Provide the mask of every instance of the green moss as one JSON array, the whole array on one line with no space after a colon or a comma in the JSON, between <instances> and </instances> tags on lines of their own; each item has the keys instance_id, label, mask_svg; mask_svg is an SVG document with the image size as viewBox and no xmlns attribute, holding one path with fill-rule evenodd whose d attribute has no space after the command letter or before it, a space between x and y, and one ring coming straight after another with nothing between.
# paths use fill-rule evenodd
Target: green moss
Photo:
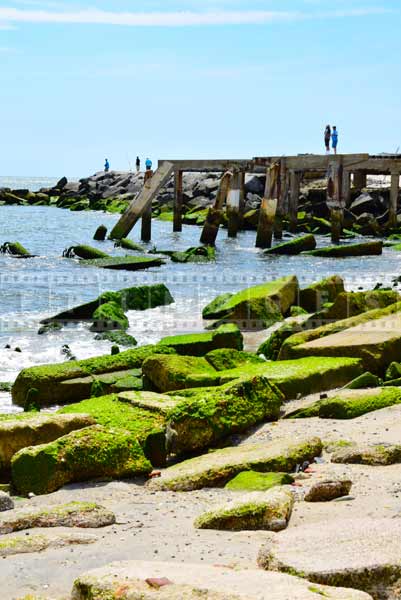
<instances>
[{"instance_id":1,"label":"green moss","mask_svg":"<svg viewBox=\"0 0 401 600\"><path fill-rule=\"evenodd\" d=\"M337 320L349 318L371 310L381 309L400 301L400 296L398 292L390 290L375 290L363 292L343 292L338 295L330 308L324 310L321 314L317 315L324 320Z\"/></svg>"},{"instance_id":2,"label":"green moss","mask_svg":"<svg viewBox=\"0 0 401 600\"><path fill-rule=\"evenodd\" d=\"M0 252L2 253L9 254L17 256L26 256L28 257L32 255L29 252L23 245L18 242L5 242L0 248Z\"/></svg>"},{"instance_id":3,"label":"green moss","mask_svg":"<svg viewBox=\"0 0 401 600\"><path fill-rule=\"evenodd\" d=\"M380 255L382 254L383 244L381 241L372 241L364 243L351 244L340 246L333 246L317 249L308 253L311 255L321 257L340 257L357 256Z\"/></svg>"},{"instance_id":4,"label":"green moss","mask_svg":"<svg viewBox=\"0 0 401 600\"><path fill-rule=\"evenodd\" d=\"M220 371L231 369L247 365L264 363L265 361L252 353L240 351L230 348L220 348L207 353L205 357L207 361L215 370Z\"/></svg>"},{"instance_id":5,"label":"green moss","mask_svg":"<svg viewBox=\"0 0 401 600\"><path fill-rule=\"evenodd\" d=\"M305 289L300 290L299 304L308 312L315 312L321 310L326 302L334 302L339 293L344 292L344 284L342 278L337 275L333 275L313 284Z\"/></svg>"},{"instance_id":6,"label":"green moss","mask_svg":"<svg viewBox=\"0 0 401 600\"><path fill-rule=\"evenodd\" d=\"M82 259L98 259L107 258L110 256L104 252L99 250L96 248L86 245L78 245L69 248L68 250L64 251L63 255L69 257L74 256L78 257Z\"/></svg>"},{"instance_id":7,"label":"green moss","mask_svg":"<svg viewBox=\"0 0 401 600\"><path fill-rule=\"evenodd\" d=\"M225 488L230 490L247 491L266 491L274 487L293 483L294 479L292 476L286 473L261 473L254 471L245 471L240 473L231 480L225 485Z\"/></svg>"},{"instance_id":8,"label":"green moss","mask_svg":"<svg viewBox=\"0 0 401 600\"><path fill-rule=\"evenodd\" d=\"M129 321L120 305L117 303L112 301L100 305L93 314L94 324L93 322L92 330L104 330L117 329L126 330L129 326Z\"/></svg>"},{"instance_id":9,"label":"green moss","mask_svg":"<svg viewBox=\"0 0 401 600\"><path fill-rule=\"evenodd\" d=\"M350 392L348 396L345 392L340 396L336 396L323 400L317 402L306 408L298 410L288 415L288 418L302 418L315 417L335 419L352 419L373 411L397 404L401 404L401 390L396 387L389 387L370 390L366 390L364 394L358 393L354 395Z\"/></svg>"},{"instance_id":10,"label":"green moss","mask_svg":"<svg viewBox=\"0 0 401 600\"><path fill-rule=\"evenodd\" d=\"M145 457L141 447L129 431L121 429L109 429L96 425L69 434L47 444L26 448L15 454L11 464L13 483L18 492L25 495L31 492L38 494L49 493L58 489L67 483L102 477L125 478L149 473L153 468Z\"/></svg>"},{"instance_id":11,"label":"green moss","mask_svg":"<svg viewBox=\"0 0 401 600\"><path fill-rule=\"evenodd\" d=\"M257 354L263 354L268 360L277 360L282 346L285 340L291 336L296 332L303 330L303 326L296 321L292 321L283 324L280 328L273 332L266 341L261 344L257 350Z\"/></svg>"},{"instance_id":12,"label":"green moss","mask_svg":"<svg viewBox=\"0 0 401 600\"><path fill-rule=\"evenodd\" d=\"M143 373L157 391L163 392L182 389L186 387L194 387L190 382L192 375L196 375L194 381L196 387L197 375L200 380L197 386L208 385L209 380L212 386L215 381L217 382L216 372L205 358L199 357L173 355L169 356L163 356L155 354L143 362Z\"/></svg>"},{"instance_id":13,"label":"green moss","mask_svg":"<svg viewBox=\"0 0 401 600\"><path fill-rule=\"evenodd\" d=\"M293 239L289 241L278 244L264 251L264 254L296 255L304 251L312 250L316 248L316 239L312 234L308 234L303 236Z\"/></svg>"},{"instance_id":14,"label":"green moss","mask_svg":"<svg viewBox=\"0 0 401 600\"><path fill-rule=\"evenodd\" d=\"M82 260L81 264L88 266L101 268L123 270L132 270L132 271L161 266L166 263L162 259L158 258L131 256L126 256L122 257L116 257L100 258L88 260Z\"/></svg>"},{"instance_id":15,"label":"green moss","mask_svg":"<svg viewBox=\"0 0 401 600\"><path fill-rule=\"evenodd\" d=\"M215 259L215 248L211 246L201 246L199 247L192 247L183 252L173 252L171 255L171 259L173 262L186 263L191 262L200 263L204 263L216 260Z\"/></svg>"},{"instance_id":16,"label":"green moss","mask_svg":"<svg viewBox=\"0 0 401 600\"><path fill-rule=\"evenodd\" d=\"M126 238L122 238L122 239L116 241L114 245L117 247L122 247L122 248L138 252L144 252L144 247L138 244L137 244L131 240Z\"/></svg>"},{"instance_id":17,"label":"green moss","mask_svg":"<svg viewBox=\"0 0 401 600\"><path fill-rule=\"evenodd\" d=\"M139 348L128 350L114 356L106 355L79 361L69 361L65 363L38 366L25 369L20 372L13 386L12 391L13 402L19 406L24 406L29 389L34 388L39 390L41 406L48 406L77 400L76 391L64 389L59 384L66 380L92 375L96 375L141 367L146 358L154 354L174 354L174 349L170 347L163 347L155 345L147 345Z\"/></svg>"},{"instance_id":18,"label":"green moss","mask_svg":"<svg viewBox=\"0 0 401 600\"><path fill-rule=\"evenodd\" d=\"M120 331L106 331L108 332L103 332L95 336L95 340L104 341L108 341L112 343L118 344L119 346L132 347L137 345L137 341L133 336L129 335L124 332Z\"/></svg>"},{"instance_id":19,"label":"green moss","mask_svg":"<svg viewBox=\"0 0 401 600\"><path fill-rule=\"evenodd\" d=\"M386 371L385 378L386 381L388 381L401 378L401 364L397 362L392 362L388 367Z\"/></svg>"},{"instance_id":20,"label":"green moss","mask_svg":"<svg viewBox=\"0 0 401 600\"><path fill-rule=\"evenodd\" d=\"M174 214L173 211L167 211L165 212L161 212L157 217L159 220L167 222L173 222L174 218Z\"/></svg>"},{"instance_id":21,"label":"green moss","mask_svg":"<svg viewBox=\"0 0 401 600\"><path fill-rule=\"evenodd\" d=\"M233 348L238 350L242 350L243 342L242 335L238 327L233 324L226 324L213 331L204 333L173 336L162 338L159 344L163 346L169 346L175 349L178 354L194 356L202 356L211 351L218 348Z\"/></svg>"},{"instance_id":22,"label":"green moss","mask_svg":"<svg viewBox=\"0 0 401 600\"><path fill-rule=\"evenodd\" d=\"M345 386L343 387L346 389L356 389L371 388L375 388L381 385L381 380L375 375L369 372L366 372L354 379Z\"/></svg>"},{"instance_id":23,"label":"green moss","mask_svg":"<svg viewBox=\"0 0 401 600\"><path fill-rule=\"evenodd\" d=\"M299 306L292 306L290 309L290 316L293 317L309 314L301 307Z\"/></svg>"}]
</instances>

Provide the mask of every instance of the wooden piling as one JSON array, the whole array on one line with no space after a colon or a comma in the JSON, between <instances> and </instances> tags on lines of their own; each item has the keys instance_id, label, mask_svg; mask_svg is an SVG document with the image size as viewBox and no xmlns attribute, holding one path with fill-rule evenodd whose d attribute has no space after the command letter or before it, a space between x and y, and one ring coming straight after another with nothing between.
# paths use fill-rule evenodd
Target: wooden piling
<instances>
[{"instance_id":1,"label":"wooden piling","mask_svg":"<svg viewBox=\"0 0 401 600\"><path fill-rule=\"evenodd\" d=\"M350 171L343 169L342 186L342 193L344 205L344 207L348 208L350 206L351 202L351 175Z\"/></svg>"},{"instance_id":2,"label":"wooden piling","mask_svg":"<svg viewBox=\"0 0 401 600\"><path fill-rule=\"evenodd\" d=\"M343 175L343 167L341 161L335 161L329 163L328 174L327 197L327 205L330 210L331 232L331 238L333 243L339 243L342 232L343 214L343 197L342 193Z\"/></svg>"},{"instance_id":3,"label":"wooden piling","mask_svg":"<svg viewBox=\"0 0 401 600\"><path fill-rule=\"evenodd\" d=\"M298 216L298 207L300 191L301 171L290 171L290 187L289 210L289 228L290 232L295 233L297 228Z\"/></svg>"},{"instance_id":4,"label":"wooden piling","mask_svg":"<svg viewBox=\"0 0 401 600\"><path fill-rule=\"evenodd\" d=\"M238 171L234 171L231 178L230 187L227 197L227 217L228 237L235 238L237 235L239 227L240 215L240 188L241 190L240 174Z\"/></svg>"},{"instance_id":5,"label":"wooden piling","mask_svg":"<svg viewBox=\"0 0 401 600\"><path fill-rule=\"evenodd\" d=\"M265 193L261 203L257 233L255 246L259 248L270 248L272 243L273 230L279 192L280 178L280 162L276 162L267 169L266 174L266 180Z\"/></svg>"},{"instance_id":6,"label":"wooden piling","mask_svg":"<svg viewBox=\"0 0 401 600\"><path fill-rule=\"evenodd\" d=\"M223 207L226 200L230 185L232 174L231 172L225 172L221 179L219 187L213 207L210 206L200 239L201 244L214 245L216 240L223 213Z\"/></svg>"},{"instance_id":7,"label":"wooden piling","mask_svg":"<svg viewBox=\"0 0 401 600\"><path fill-rule=\"evenodd\" d=\"M141 241L145 242L149 242L151 239L151 230L152 208L152 204L150 201L146 206L143 212L141 222ZM153 170L146 170L144 177L144 187L150 187L150 181L153 175Z\"/></svg>"},{"instance_id":8,"label":"wooden piling","mask_svg":"<svg viewBox=\"0 0 401 600\"><path fill-rule=\"evenodd\" d=\"M173 232L182 232L182 217L183 195L183 170L174 170L174 189L175 187L174 203Z\"/></svg>"},{"instance_id":9,"label":"wooden piling","mask_svg":"<svg viewBox=\"0 0 401 600\"><path fill-rule=\"evenodd\" d=\"M398 194L399 196L399 186L400 172L395 172L391 174L391 188L390 195L389 218L388 224L391 229L397 225Z\"/></svg>"},{"instance_id":10,"label":"wooden piling","mask_svg":"<svg viewBox=\"0 0 401 600\"><path fill-rule=\"evenodd\" d=\"M353 184L354 188L361 190L367 186L367 175L366 171L362 170L359 170L354 172L353 177Z\"/></svg>"},{"instance_id":11,"label":"wooden piling","mask_svg":"<svg viewBox=\"0 0 401 600\"><path fill-rule=\"evenodd\" d=\"M285 159L281 160L280 173L280 181L278 187L278 200L274 224L274 238L281 241L283 234L283 219L286 214L288 210L287 204L288 190L289 181L288 177L289 173L286 167Z\"/></svg>"}]
</instances>

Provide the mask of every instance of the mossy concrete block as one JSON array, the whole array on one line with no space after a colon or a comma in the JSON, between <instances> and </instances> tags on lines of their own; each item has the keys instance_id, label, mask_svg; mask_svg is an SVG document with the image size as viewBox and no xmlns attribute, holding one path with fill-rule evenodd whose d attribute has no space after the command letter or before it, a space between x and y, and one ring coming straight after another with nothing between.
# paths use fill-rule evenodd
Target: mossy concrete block
<instances>
[{"instance_id":1,"label":"mossy concrete block","mask_svg":"<svg viewBox=\"0 0 401 600\"><path fill-rule=\"evenodd\" d=\"M159 413L165 417L169 414L169 412L177 406L183 399L181 396L175 396L146 391L126 391L118 393L118 400L121 402L127 403L132 406L152 412Z\"/></svg>"},{"instance_id":2,"label":"mossy concrete block","mask_svg":"<svg viewBox=\"0 0 401 600\"><path fill-rule=\"evenodd\" d=\"M306 408L300 409L286 415L286 418L303 418L316 417L332 419L352 419L373 411L374 411L401 403L401 389L397 387L383 387L377 388L358 390L344 390L332 397L318 401Z\"/></svg>"},{"instance_id":3,"label":"mossy concrete block","mask_svg":"<svg viewBox=\"0 0 401 600\"><path fill-rule=\"evenodd\" d=\"M13 485L20 494L26 495L31 492L38 494L46 494L54 491L66 484L79 481L85 481L98 478L110 478L115 479L132 477L149 474L152 469L151 463L147 460L139 443L128 430L106 428L99 425L95 425L68 434L50 443L26 448L16 453L12 458L11 467Z\"/></svg>"},{"instance_id":4,"label":"mossy concrete block","mask_svg":"<svg viewBox=\"0 0 401 600\"><path fill-rule=\"evenodd\" d=\"M381 384L381 380L375 375L369 372L366 372L354 379L344 386L344 389L356 389L373 388L378 388Z\"/></svg>"},{"instance_id":5,"label":"mossy concrete block","mask_svg":"<svg viewBox=\"0 0 401 600\"><path fill-rule=\"evenodd\" d=\"M383 248L383 241L371 241L362 243L333 246L312 250L309 254L313 256L324 257L333 257L338 258L347 257L364 256L381 255Z\"/></svg>"},{"instance_id":6,"label":"mossy concrete block","mask_svg":"<svg viewBox=\"0 0 401 600\"><path fill-rule=\"evenodd\" d=\"M167 355L161 355L155 354L144 361L143 366L143 374L152 385L155 390L162 393L169 391L178 390L188 387L204 387L208 385L218 385L219 381L217 373L204 357L193 356Z\"/></svg>"},{"instance_id":7,"label":"mossy concrete block","mask_svg":"<svg viewBox=\"0 0 401 600\"><path fill-rule=\"evenodd\" d=\"M95 337L95 341L108 341L114 344L125 347L133 347L137 345L137 340L132 336L124 332L120 331L108 331L97 334Z\"/></svg>"},{"instance_id":8,"label":"mossy concrete block","mask_svg":"<svg viewBox=\"0 0 401 600\"><path fill-rule=\"evenodd\" d=\"M234 531L251 530L259 530L280 531L286 528L290 518L294 502L294 496L288 489L277 488L266 492L252 492L232 502L215 508L201 515L195 520L194 527L200 529L210 529Z\"/></svg>"},{"instance_id":9,"label":"mossy concrete block","mask_svg":"<svg viewBox=\"0 0 401 600\"><path fill-rule=\"evenodd\" d=\"M327 357L346 356L361 359L364 369L378 375L384 375L385 369L392 361L396 361L401 355L401 313L396 313L376 320L373 327L364 323L296 346L291 349L291 354L296 357L317 356Z\"/></svg>"},{"instance_id":10,"label":"mossy concrete block","mask_svg":"<svg viewBox=\"0 0 401 600\"><path fill-rule=\"evenodd\" d=\"M388 381L401 378L401 364L395 361L390 364L386 370L385 376L385 380Z\"/></svg>"},{"instance_id":11,"label":"mossy concrete block","mask_svg":"<svg viewBox=\"0 0 401 600\"><path fill-rule=\"evenodd\" d=\"M176 433L176 440L174 450L176 454L201 450L215 444L220 440L231 434L243 432L258 423L275 420L279 418L283 396L278 390L273 388L265 377L256 377L228 384L220 387L202 388L198 390L171 410L168 416L171 426Z\"/></svg>"},{"instance_id":12,"label":"mossy concrete block","mask_svg":"<svg viewBox=\"0 0 401 600\"><path fill-rule=\"evenodd\" d=\"M307 502L328 502L341 497L349 495L352 485L352 481L343 479L341 480L323 480L313 483L304 496L304 500Z\"/></svg>"},{"instance_id":13,"label":"mossy concrete block","mask_svg":"<svg viewBox=\"0 0 401 600\"><path fill-rule=\"evenodd\" d=\"M20 450L26 447L50 442L72 431L84 428L94 424L94 420L89 414L71 414L67 415L45 414L42 413L34 415L28 413L24 419L18 419L12 414L8 420L0 420L0 480L9 476L11 460L14 454Z\"/></svg>"},{"instance_id":14,"label":"mossy concrete block","mask_svg":"<svg viewBox=\"0 0 401 600\"><path fill-rule=\"evenodd\" d=\"M93 323L91 327L91 331L95 331L124 330L128 329L129 325L129 321L120 305L116 302L110 301L99 306L92 315Z\"/></svg>"},{"instance_id":15,"label":"mossy concrete block","mask_svg":"<svg viewBox=\"0 0 401 600\"><path fill-rule=\"evenodd\" d=\"M0 534L8 534L17 531L36 528L71 527L90 528L95 528L104 527L115 523L115 515L110 511L95 503L83 502L78 502L74 501L66 504L53 505L39 508L32 508L30 507L18 509L5 513L0 516Z\"/></svg>"},{"instance_id":16,"label":"mossy concrete block","mask_svg":"<svg viewBox=\"0 0 401 600\"><path fill-rule=\"evenodd\" d=\"M77 245L70 248L64 252L64 255L68 257L74 256L83 259L96 259L109 258L108 254L96 248L86 245Z\"/></svg>"},{"instance_id":17,"label":"mossy concrete block","mask_svg":"<svg viewBox=\"0 0 401 600\"><path fill-rule=\"evenodd\" d=\"M389 444L379 444L362 445L354 444L339 448L332 453L331 458L332 463L353 464L360 464L374 466L384 466L401 463L401 445Z\"/></svg>"},{"instance_id":18,"label":"mossy concrete block","mask_svg":"<svg viewBox=\"0 0 401 600\"><path fill-rule=\"evenodd\" d=\"M113 356L107 355L76 361L31 367L23 370L19 374L12 388L12 398L14 404L24 407L29 390L34 389L38 390L38 400L41 406L49 406L57 404L63 404L83 399L85 396L78 397L76 390L66 388L59 385L64 381L81 377L96 376L101 374L137 368L141 367L146 358L154 354L175 354L174 348L149 345L125 351Z\"/></svg>"},{"instance_id":19,"label":"mossy concrete block","mask_svg":"<svg viewBox=\"0 0 401 600\"><path fill-rule=\"evenodd\" d=\"M194 247L190 248L183 252L171 252L171 259L173 262L186 263L205 263L213 261L216 259L215 252L215 248L211 246L202 246L198 247Z\"/></svg>"},{"instance_id":20,"label":"mossy concrete block","mask_svg":"<svg viewBox=\"0 0 401 600\"><path fill-rule=\"evenodd\" d=\"M265 572L258 569L234 569L222 566L185 563L185 569L180 562L162 562L126 561L112 564L80 575L74 583L73 596L74 600L87 600L91 598L108 600L117 599L123 589L124 598L147 600L152 600L156 597L160 600L319 600L323 598L330 600L372 600L371 596L360 591L314 584L300 577L296 577L283 573ZM167 576L171 583L156 590L145 581L153 579L162 579Z\"/></svg>"},{"instance_id":21,"label":"mossy concrete block","mask_svg":"<svg viewBox=\"0 0 401 600\"><path fill-rule=\"evenodd\" d=\"M121 270L136 271L155 267L159 267L165 264L165 261L159 258L142 257L132 256L125 256L123 257L119 257L97 258L89 260L82 260L80 264L93 267L117 270Z\"/></svg>"},{"instance_id":22,"label":"mossy concrete block","mask_svg":"<svg viewBox=\"0 0 401 600\"><path fill-rule=\"evenodd\" d=\"M282 319L297 299L299 290L298 281L295 275L245 289L228 297L226 294L217 298L203 309L203 319L222 319L237 322L242 327L260 328L267 327Z\"/></svg>"},{"instance_id":23,"label":"mossy concrete block","mask_svg":"<svg viewBox=\"0 0 401 600\"><path fill-rule=\"evenodd\" d=\"M250 444L226 448L184 461L166 469L160 478L152 480L147 484L151 489L171 491L188 491L209 487L224 486L226 482L244 470L253 470L261 472L279 471L292 472L297 465L307 460L312 461L315 457L320 455L323 447L321 440L316 437L301 436L290 441L286 440L279 440L271 442Z\"/></svg>"},{"instance_id":24,"label":"mossy concrete block","mask_svg":"<svg viewBox=\"0 0 401 600\"><path fill-rule=\"evenodd\" d=\"M225 485L226 489L234 491L266 491L274 487L294 483L294 478L287 473L274 472L268 473L262 473L254 471L243 471L237 475Z\"/></svg>"},{"instance_id":25,"label":"mossy concrete block","mask_svg":"<svg viewBox=\"0 0 401 600\"><path fill-rule=\"evenodd\" d=\"M320 310L326 302L334 302L338 294L345 291L343 279L337 275L333 275L300 290L299 299L299 305L309 313L313 313Z\"/></svg>"},{"instance_id":26,"label":"mossy concrete block","mask_svg":"<svg viewBox=\"0 0 401 600\"><path fill-rule=\"evenodd\" d=\"M74 545L88 545L96 542L98 539L95 535L91 535L79 533L59 533L55 535L36 534L24 535L15 535L9 534L3 537L0 541L0 557L4 557L28 553L38 553L48 549L54 549L61 548L66 546L70 547ZM39 596L24 596L25 600L40 600ZM42 596L42 600L45 600Z\"/></svg>"},{"instance_id":27,"label":"mossy concrete block","mask_svg":"<svg viewBox=\"0 0 401 600\"><path fill-rule=\"evenodd\" d=\"M217 371L222 371L239 367L242 367L246 365L259 364L265 363L264 360L255 354L249 352L239 351L235 349L222 348L207 353L205 357L208 363Z\"/></svg>"},{"instance_id":28,"label":"mossy concrete block","mask_svg":"<svg viewBox=\"0 0 401 600\"><path fill-rule=\"evenodd\" d=\"M147 392L122 392L118 395L114 394L88 399L60 409L59 413L65 415L72 413L85 413L90 415L96 423L108 428L123 429L129 431L135 440L139 442L146 456L154 466L164 466L166 459L165 434L167 410L156 410L156 397L160 405L164 397ZM178 403L167 396L170 409Z\"/></svg>"},{"instance_id":29,"label":"mossy concrete block","mask_svg":"<svg viewBox=\"0 0 401 600\"><path fill-rule=\"evenodd\" d=\"M0 253L8 254L19 257L25 257L27 258L32 256L28 250L24 246L18 242L5 242L0 248Z\"/></svg>"},{"instance_id":30,"label":"mossy concrete block","mask_svg":"<svg viewBox=\"0 0 401 600\"><path fill-rule=\"evenodd\" d=\"M264 251L264 254L269 255L275 254L280 255L295 255L299 254L304 251L310 251L316 249L316 240L313 234L308 234L303 236L293 239L289 241L278 244Z\"/></svg>"},{"instance_id":31,"label":"mossy concrete block","mask_svg":"<svg viewBox=\"0 0 401 600\"><path fill-rule=\"evenodd\" d=\"M144 247L139 244L138 244L127 238L122 238L119 240L115 241L115 246L117 247L121 247L125 249L130 250L137 252L143 253L145 251Z\"/></svg>"},{"instance_id":32,"label":"mossy concrete block","mask_svg":"<svg viewBox=\"0 0 401 600\"><path fill-rule=\"evenodd\" d=\"M395 315L401 311L401 302L397 302L382 309L374 309L353 317L322 325L314 328L310 328L306 331L296 332L285 340L282 345L279 355L279 359L282 360L293 358L297 356L296 348L300 345L352 328L361 325L366 325L367 332L369 325L373 330L377 328L375 321L387 316Z\"/></svg>"},{"instance_id":33,"label":"mossy concrete block","mask_svg":"<svg viewBox=\"0 0 401 600\"><path fill-rule=\"evenodd\" d=\"M352 292L342 292L338 294L332 305L314 317L315 318L319 317L324 321L329 321L346 319L360 314L372 310L384 308L399 302L401 298L398 292L391 290L370 290L372 291Z\"/></svg>"},{"instance_id":34,"label":"mossy concrete block","mask_svg":"<svg viewBox=\"0 0 401 600\"><path fill-rule=\"evenodd\" d=\"M267 340L260 345L257 351L257 354L263 354L267 360L277 360L282 346L286 339L298 332L303 331L303 325L297 321L291 321L283 324L269 336Z\"/></svg>"},{"instance_id":35,"label":"mossy concrete block","mask_svg":"<svg viewBox=\"0 0 401 600\"><path fill-rule=\"evenodd\" d=\"M242 350L243 344L243 337L238 327L234 324L226 324L221 326L216 330L204 333L200 333L172 336L162 338L158 345L169 346L174 348L177 353L181 355L198 356L203 356L213 350L220 348L232 348L238 350Z\"/></svg>"}]
</instances>

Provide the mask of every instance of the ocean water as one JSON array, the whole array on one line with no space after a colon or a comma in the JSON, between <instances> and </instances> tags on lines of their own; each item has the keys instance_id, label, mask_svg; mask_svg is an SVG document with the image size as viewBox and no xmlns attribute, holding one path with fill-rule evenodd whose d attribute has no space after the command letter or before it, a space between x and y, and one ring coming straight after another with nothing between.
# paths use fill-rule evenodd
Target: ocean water
<instances>
[{"instance_id":1,"label":"ocean water","mask_svg":"<svg viewBox=\"0 0 401 600\"><path fill-rule=\"evenodd\" d=\"M175 304L145 311L131 311L128 315L130 323L129 332L142 344L157 342L162 336L203 330L201 309L218 294L237 290L282 276L296 274L302 286L334 273L340 274L345 280L348 289L371 288L379 281L388 284L394 276L400 274L401 253L386 248L382 257L334 259L300 256L265 256L262 251L255 249L255 232L241 232L236 240L228 239L225 229L220 231L216 247L217 261L209 264L180 264L167 261L162 267L135 272L116 271L83 267L77 260L62 258L63 249L76 244L88 243L114 255L123 255L127 252L114 248L112 241L96 242L91 239L97 227L103 223L110 231L120 216L91 211L76 212L50 207L1 206L0 211L0 243L19 240L36 257L22 260L0 254L0 381L13 381L22 368L34 365L64 361L61 346L68 344L76 357L80 359L110 352L110 343L95 341L87 325L75 325L54 333L39 336L37 332L43 318L95 298L102 292L133 286L164 282L170 290L175 300ZM154 245L159 249L184 249L199 244L200 227L184 225L183 233L173 233L171 223L154 220L152 226L152 243L143 246L149 249ZM0 398L0 412L12 410L10 394L1 393ZM9 187L28 187L32 180L26 179ZM139 242L138 225L131 233L130 238ZM44 180L36 180L38 188L48 185ZM321 245L328 244L328 238L318 240Z\"/></svg>"}]
</instances>

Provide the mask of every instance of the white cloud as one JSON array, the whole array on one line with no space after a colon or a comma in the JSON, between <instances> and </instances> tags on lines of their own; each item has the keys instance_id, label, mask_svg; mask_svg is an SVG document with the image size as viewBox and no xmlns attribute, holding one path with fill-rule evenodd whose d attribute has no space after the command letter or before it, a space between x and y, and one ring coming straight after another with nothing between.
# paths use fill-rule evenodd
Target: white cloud
<instances>
[{"instance_id":1,"label":"white cloud","mask_svg":"<svg viewBox=\"0 0 401 600\"><path fill-rule=\"evenodd\" d=\"M233 11L219 10L202 12L188 11L166 12L118 12L99 10L95 8L71 11L28 10L9 7L10 8L0 8L0 22L4 25L20 22L32 23L65 24L94 24L145 27L153 26L158 27L172 27L226 25L263 25L283 21L289 21L318 18L358 17L375 14L392 12L382 8L368 8L310 12L290 11L242 10Z\"/></svg>"}]
</instances>

